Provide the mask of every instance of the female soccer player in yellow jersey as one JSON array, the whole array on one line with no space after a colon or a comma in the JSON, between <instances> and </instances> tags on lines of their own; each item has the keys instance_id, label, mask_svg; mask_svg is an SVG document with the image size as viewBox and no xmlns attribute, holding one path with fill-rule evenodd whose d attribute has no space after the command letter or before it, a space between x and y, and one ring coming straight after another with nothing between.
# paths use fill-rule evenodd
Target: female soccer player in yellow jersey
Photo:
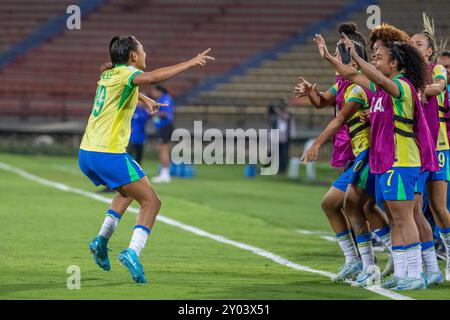
<instances>
[{"instance_id":1,"label":"female soccer player in yellow jersey","mask_svg":"<svg viewBox=\"0 0 450 320\"><path fill-rule=\"evenodd\" d=\"M414 218L419 231L424 269L427 282L427 287L436 284L442 281L442 275L439 270L436 253L434 248L433 231L422 210L422 194L423 190L418 190L424 188L416 187L414 199ZM376 52L381 46L385 46L389 42L393 42L410 43L410 37L403 31L389 24L380 24L382 25L373 28L369 37L373 55L372 56L373 60L376 56ZM427 112L426 106L424 106L424 112Z\"/></svg>"},{"instance_id":2,"label":"female soccer player in yellow jersey","mask_svg":"<svg viewBox=\"0 0 450 320\"><path fill-rule=\"evenodd\" d=\"M382 287L400 290L422 289L426 287L426 282L423 276L419 233L413 215L414 188L421 170L436 171L437 165L431 138L416 91L424 88L427 79L426 64L415 48L403 43L388 43L378 48L372 66L356 55L354 44L344 35L345 43L353 58L360 68L361 73L343 64L328 53L324 40L320 35L315 35L323 57L329 61L340 74L363 87L368 88L375 92L370 111L371 129L370 169L376 178L376 199L382 203L391 222L394 266L394 276L384 283Z\"/></svg>"},{"instance_id":3,"label":"female soccer player in yellow jersey","mask_svg":"<svg viewBox=\"0 0 450 320\"><path fill-rule=\"evenodd\" d=\"M446 205L447 197L447 187L450 180L450 149L449 140L447 132L447 122L450 120L449 113L447 85L447 73L445 68L441 65L432 62L433 58L436 54L436 49L434 31L434 22L431 22L425 14L423 14L424 22L424 31L416 34L412 37L410 42L422 55L427 62L429 67L429 72L432 79L432 83L428 84L423 93L423 104L428 124L432 134L436 148L436 154L439 164L439 170L435 172L424 172L420 175L417 189L418 193L423 194L425 190L425 186L427 187L429 203L432 214L437 225L447 252L447 257L450 257L450 215ZM433 264L428 265L427 273L433 283L437 283L442 282L442 276L437 264L437 260L433 258ZM426 242L422 242L422 246L427 249L425 253L436 256L434 249L434 243L431 236L431 241ZM450 282L450 259L447 259L446 276L446 280ZM418 209L422 215L422 206L419 204Z\"/></svg>"},{"instance_id":4,"label":"female soccer player in yellow jersey","mask_svg":"<svg viewBox=\"0 0 450 320\"><path fill-rule=\"evenodd\" d=\"M339 76L337 83L326 92L321 93L302 78L294 90L296 94L306 93L312 104L318 107L336 102L338 112L336 117L332 120L307 151L304 158L304 162L315 161L320 148L324 142L338 133L341 128L347 125L346 129L349 133L351 141L352 151L356 158L352 166L345 171L332 186L324 198L322 206L335 232L339 244L346 258L346 262L339 270L338 274L333 280L337 281L356 277L355 286L367 286L376 276L375 259L372 245L370 228L390 234L388 224L383 212L375 205L365 206L374 191L374 177L369 171L370 124L360 122L361 112L368 107L371 94L369 90L365 90ZM367 54L365 50L366 40L357 30L357 25L353 23L342 23L338 28L339 34L344 33L354 42L358 44L358 55L367 60ZM346 222L347 217L356 236L357 250L352 237L350 229ZM390 250L390 236L386 236L383 242ZM326 205L331 198L335 210L330 210L330 206ZM349 65L357 70L356 62L348 61ZM336 49L336 57L341 61L341 56ZM365 216L364 209L368 210ZM338 44L343 43L342 38ZM358 257L358 249L361 257ZM346 215L342 213L342 208Z\"/></svg>"},{"instance_id":5,"label":"female soccer player in yellow jersey","mask_svg":"<svg viewBox=\"0 0 450 320\"><path fill-rule=\"evenodd\" d=\"M119 255L119 260L129 271L134 281L138 283L147 283L139 257L150 233L161 205L160 201L142 169L126 152L131 130L131 119L139 98L156 112L158 105L138 92L138 86L155 84L166 80L195 66L205 66L208 60L215 60L207 55L211 48L185 62L148 72L143 72L146 68L146 53L143 47L134 36L116 36L110 41L109 50L112 68L103 72L99 80L91 114L80 147L78 160L81 171L96 185L105 185L118 192L112 201L98 235L89 245L89 249L93 254L95 262L104 270L110 270L110 263L108 255L108 242L124 213L134 199L139 203L140 209L129 248L122 251Z\"/></svg>"}]
</instances>

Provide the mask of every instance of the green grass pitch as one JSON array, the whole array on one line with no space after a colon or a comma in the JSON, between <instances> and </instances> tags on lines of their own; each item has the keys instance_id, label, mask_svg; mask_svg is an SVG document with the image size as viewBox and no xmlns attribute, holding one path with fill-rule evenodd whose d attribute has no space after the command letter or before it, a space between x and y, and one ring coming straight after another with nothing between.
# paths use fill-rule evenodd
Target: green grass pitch
<instances>
[{"instance_id":1,"label":"green grass pitch","mask_svg":"<svg viewBox=\"0 0 450 320\"><path fill-rule=\"evenodd\" d=\"M128 246L135 218L134 213L126 213L110 242L112 271L102 271L96 266L87 248L89 241L97 234L108 205L99 201L39 184L7 171L0 169L0 299L389 299L381 295L343 283L334 283L327 277L290 268L248 251L215 241L157 221L141 257L149 282L146 286L134 284L128 272L117 260L117 254ZM337 244L323 239L316 235L298 234L298 229L332 233L320 208L320 200L328 187L304 185L277 177L244 178L242 166L197 166L197 176L193 179L175 179L172 184L156 185L156 190L163 202L161 214L180 222L232 240L264 249L298 264L319 270L336 272L343 259ZM79 172L75 157L21 156L2 153L0 162L19 168L39 177L95 193L96 188ZM438 287L421 291L401 293L415 299L450 299L450 284L446 283ZM66 283L68 276L66 270L69 265L78 265L81 271L81 290L68 290ZM143 166L150 176L156 173L155 161L146 160ZM377 253L381 268L386 260L385 253Z\"/></svg>"}]
</instances>

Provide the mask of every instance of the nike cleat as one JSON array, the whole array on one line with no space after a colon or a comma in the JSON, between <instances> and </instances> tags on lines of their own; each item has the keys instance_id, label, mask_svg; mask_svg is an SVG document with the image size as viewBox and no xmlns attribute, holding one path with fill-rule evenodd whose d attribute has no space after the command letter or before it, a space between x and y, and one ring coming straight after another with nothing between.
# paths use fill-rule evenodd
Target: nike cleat
<instances>
[{"instance_id":1,"label":"nike cleat","mask_svg":"<svg viewBox=\"0 0 450 320\"><path fill-rule=\"evenodd\" d=\"M133 279L136 283L147 283L147 282L143 268L136 253L133 249L128 248L128 249L123 250L119 255L119 260L123 266L125 266L129 271Z\"/></svg>"},{"instance_id":2,"label":"nike cleat","mask_svg":"<svg viewBox=\"0 0 450 320\"><path fill-rule=\"evenodd\" d=\"M344 281L348 279L353 279L361 272L363 268L362 261L358 260L358 261L350 263L347 263L341 266L337 275L332 278L332 281Z\"/></svg>"},{"instance_id":3,"label":"nike cleat","mask_svg":"<svg viewBox=\"0 0 450 320\"><path fill-rule=\"evenodd\" d=\"M107 247L108 239L105 238L101 236L98 236L93 239L89 245L89 248L92 254L93 254L94 260L98 266L102 269L108 272L111 268L109 259L108 254L108 249Z\"/></svg>"},{"instance_id":4,"label":"nike cleat","mask_svg":"<svg viewBox=\"0 0 450 320\"><path fill-rule=\"evenodd\" d=\"M352 286L357 287L366 287L374 285L378 285L380 282L380 278L381 278L379 270L376 266L366 268L361 271L357 276L355 281L352 285Z\"/></svg>"},{"instance_id":5,"label":"nike cleat","mask_svg":"<svg viewBox=\"0 0 450 320\"><path fill-rule=\"evenodd\" d=\"M398 284L400 280L400 278L394 275L392 275L384 281L382 282L381 287L385 289L390 289L395 288Z\"/></svg>"},{"instance_id":6,"label":"nike cleat","mask_svg":"<svg viewBox=\"0 0 450 320\"><path fill-rule=\"evenodd\" d=\"M427 286L425 278L421 278L407 277L399 280L396 287L393 288L393 290L404 291L411 290L415 290L426 289Z\"/></svg>"},{"instance_id":7,"label":"nike cleat","mask_svg":"<svg viewBox=\"0 0 450 320\"><path fill-rule=\"evenodd\" d=\"M431 273L426 273L425 275L427 284L427 288L428 287L442 283L444 279L441 271L437 272Z\"/></svg>"}]
</instances>

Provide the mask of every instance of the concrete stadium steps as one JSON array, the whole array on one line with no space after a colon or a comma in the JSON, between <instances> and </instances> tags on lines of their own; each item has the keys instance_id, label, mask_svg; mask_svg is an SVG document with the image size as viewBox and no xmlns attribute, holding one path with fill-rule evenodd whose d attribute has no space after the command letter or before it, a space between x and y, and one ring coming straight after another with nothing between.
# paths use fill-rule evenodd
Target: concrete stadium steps
<instances>
[{"instance_id":1,"label":"concrete stadium steps","mask_svg":"<svg viewBox=\"0 0 450 320\"><path fill-rule=\"evenodd\" d=\"M174 95L188 92L191 88L207 79L227 72L255 54L269 49L289 38L303 28L330 15L347 4L349 0L331 1L288 0L282 1L266 0L234 1L224 0L112 0L82 21L82 30L64 32L41 47L20 58L0 72L1 78L8 79L0 87L0 95L4 98L0 105L0 112L22 113L24 101L29 101L30 107L27 112L45 113L58 115L83 116L89 114L99 73L98 67L108 60L107 48L110 38L116 34L135 34L147 50L147 63L149 69L165 66L184 60L209 47L213 48L212 54L218 59L203 69L192 70L169 81L167 85ZM334 82L334 72L319 56L315 45L310 38L306 44L293 45L288 52L279 54L274 60L267 60L260 67L248 69L244 74L231 77L231 82L217 85L213 90L202 92L194 99L190 98L186 101L190 108L180 107L180 113L193 108L209 108L207 113L211 119L215 113L231 119L234 113L239 120L243 114L253 119L262 119L268 104L283 97L292 98L292 103L305 110L300 112L292 108L299 122L309 126L316 123L321 126L320 119L327 119L333 115L331 107L320 111L310 108L306 99L293 99L292 90L300 74L312 82L317 82L320 89L325 90ZM443 0L420 1L416 0L380 0L382 22L389 22L411 33L422 30L422 10L430 13L435 19L438 36L444 36L450 33L450 24L447 17L450 10L450 2ZM28 20L22 25L18 21L31 15L31 9L19 13L20 19L8 19L3 8L20 11L18 1L4 0L1 4L0 34L6 30L12 35L24 35L15 27L9 30L9 26L27 26L35 29L34 22ZM330 50L334 50L337 35L335 28L320 31L325 37ZM69 2L52 0L36 12L58 11L64 2L64 10ZM367 16L365 12L352 15L351 20L358 22L361 31L367 35L370 31L365 27ZM29 4L32 9L35 1L23 0ZM312 113L314 120L303 121L310 118ZM36 17L44 17L41 12Z\"/></svg>"},{"instance_id":2,"label":"concrete stadium steps","mask_svg":"<svg viewBox=\"0 0 450 320\"><path fill-rule=\"evenodd\" d=\"M27 0L23 0L19 1L15 0L2 0L0 3L0 54L12 46L18 43L35 31L35 29L56 15L65 13L67 7L77 1L69 0L47 0L43 1Z\"/></svg>"},{"instance_id":3,"label":"concrete stadium steps","mask_svg":"<svg viewBox=\"0 0 450 320\"><path fill-rule=\"evenodd\" d=\"M192 70L171 80L166 84L174 96L187 92L194 86L211 77L220 75L239 65L242 61L260 52L268 50L296 33L302 28L331 14L344 5L349 0L327 1L311 4L304 0L286 1L264 0L243 1L173 0L110 0L89 16L82 20L82 29L73 31L66 30L42 46L19 58L0 72L1 76L9 80L6 85L0 87L0 96L20 101L20 95L26 95L28 100L41 99L48 102L55 98L55 105L61 104L54 96L63 97L68 100L84 100L83 105L70 110L90 108L99 74L99 66L109 60L107 49L111 36L118 34L134 34L146 48L148 69L152 69L177 63L190 58L208 47L214 48L211 54L217 58L205 68Z\"/></svg>"},{"instance_id":4,"label":"concrete stadium steps","mask_svg":"<svg viewBox=\"0 0 450 320\"><path fill-rule=\"evenodd\" d=\"M268 108L255 105L244 105L240 106L220 105L215 106L207 105L187 105L175 109L176 126L189 128L193 126L193 121L200 120L205 128L217 128L221 129L232 128L266 128L268 124ZM316 109L312 108L298 107L291 110L296 119L296 126L303 129L314 130L322 126L324 121L328 121L332 119L334 115L333 108ZM302 131L306 138L313 134L309 131Z\"/></svg>"},{"instance_id":5,"label":"concrete stadium steps","mask_svg":"<svg viewBox=\"0 0 450 320\"><path fill-rule=\"evenodd\" d=\"M299 105L307 110L311 110L307 99L295 99L292 92L299 74L312 83L318 83L319 88L324 91L333 84L335 76L328 63L321 59L314 43L311 38L306 44L293 45L288 52L282 53L272 60L266 60L259 67L247 69L245 74L232 77L230 82L217 85L214 89L206 92L201 92L196 99L188 99L189 105L211 105L212 110L218 105L230 104L228 106L243 105L249 105L259 107L263 107L281 98L288 97L294 105ZM450 8L450 2L444 0L420 1L403 0L399 1L383 0L379 2L382 22L391 23L412 34L422 30L422 12L424 11L430 14L435 20L437 35L445 39L450 32L450 23L448 19ZM330 51L334 49L338 35L335 27L325 30L318 30L326 40ZM367 35L370 31L366 28L366 20L368 16L364 11L357 14L353 14L349 20L357 22L362 33Z\"/></svg>"}]
</instances>

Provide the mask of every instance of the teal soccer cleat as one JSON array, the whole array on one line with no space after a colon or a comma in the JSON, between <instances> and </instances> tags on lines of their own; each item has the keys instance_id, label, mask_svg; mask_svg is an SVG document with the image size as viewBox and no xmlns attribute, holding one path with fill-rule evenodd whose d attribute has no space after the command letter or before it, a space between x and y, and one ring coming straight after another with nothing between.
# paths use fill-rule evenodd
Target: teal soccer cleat
<instances>
[{"instance_id":1,"label":"teal soccer cleat","mask_svg":"<svg viewBox=\"0 0 450 320\"><path fill-rule=\"evenodd\" d=\"M410 277L406 277L399 280L396 287L392 289L402 291L409 290L413 290L426 289L427 286L426 281L423 277L419 278Z\"/></svg>"},{"instance_id":2,"label":"teal soccer cleat","mask_svg":"<svg viewBox=\"0 0 450 320\"><path fill-rule=\"evenodd\" d=\"M348 263L341 266L337 275L332 278L332 281L343 281L349 279L353 279L361 272L363 268L362 261L358 260L358 261L352 263Z\"/></svg>"},{"instance_id":3,"label":"teal soccer cleat","mask_svg":"<svg viewBox=\"0 0 450 320\"><path fill-rule=\"evenodd\" d=\"M444 279L443 275L441 271L432 273L427 273L425 274L427 285L427 287L438 285L444 281Z\"/></svg>"},{"instance_id":4,"label":"teal soccer cleat","mask_svg":"<svg viewBox=\"0 0 450 320\"><path fill-rule=\"evenodd\" d=\"M111 267L108 255L108 249L107 247L108 239L105 238L101 236L98 236L93 239L89 245L89 248L92 254L93 254L94 260L99 267L106 271L109 271Z\"/></svg>"},{"instance_id":5,"label":"teal soccer cleat","mask_svg":"<svg viewBox=\"0 0 450 320\"><path fill-rule=\"evenodd\" d=\"M143 268L136 253L133 249L128 248L128 249L123 250L119 255L119 260L121 263L123 265L128 269L133 279L136 283L147 283L147 282Z\"/></svg>"},{"instance_id":6,"label":"teal soccer cleat","mask_svg":"<svg viewBox=\"0 0 450 320\"><path fill-rule=\"evenodd\" d=\"M381 276L379 270L376 266L372 266L374 267L365 268L358 274L355 281L352 285L352 286L357 287L368 287L374 285L379 285Z\"/></svg>"},{"instance_id":7,"label":"teal soccer cleat","mask_svg":"<svg viewBox=\"0 0 450 320\"><path fill-rule=\"evenodd\" d=\"M382 282L381 287L385 289L391 289L397 286L400 280L401 279L393 274L392 275Z\"/></svg>"}]
</instances>

